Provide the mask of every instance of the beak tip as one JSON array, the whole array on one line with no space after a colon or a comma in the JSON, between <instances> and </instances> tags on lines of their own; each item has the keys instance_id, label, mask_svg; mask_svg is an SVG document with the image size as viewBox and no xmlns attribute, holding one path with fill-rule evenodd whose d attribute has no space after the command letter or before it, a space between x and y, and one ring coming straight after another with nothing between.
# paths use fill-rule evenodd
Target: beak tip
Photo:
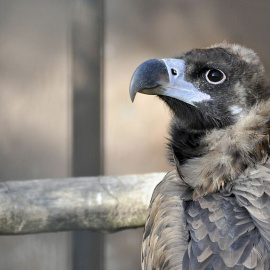
<instances>
[{"instance_id":1,"label":"beak tip","mask_svg":"<svg viewBox=\"0 0 270 270\"><path fill-rule=\"evenodd\" d=\"M132 80L131 79L130 89L129 87L130 98L132 102L133 103L135 99L135 97L137 93L136 89L134 89L134 86L132 82L134 81Z\"/></svg>"},{"instance_id":2,"label":"beak tip","mask_svg":"<svg viewBox=\"0 0 270 270\"><path fill-rule=\"evenodd\" d=\"M155 59L150 59L140 65L135 71L131 79L130 84L129 90L130 96L132 103L134 102L136 94L139 92L139 93L148 94L156 94L156 91L153 90L160 86L160 81L164 81L164 80L169 78L169 74L168 73L167 68L163 60ZM149 91L144 91L147 90Z\"/></svg>"},{"instance_id":3,"label":"beak tip","mask_svg":"<svg viewBox=\"0 0 270 270\"><path fill-rule=\"evenodd\" d=\"M136 94L134 95L130 95L131 102L134 103L135 98Z\"/></svg>"}]
</instances>

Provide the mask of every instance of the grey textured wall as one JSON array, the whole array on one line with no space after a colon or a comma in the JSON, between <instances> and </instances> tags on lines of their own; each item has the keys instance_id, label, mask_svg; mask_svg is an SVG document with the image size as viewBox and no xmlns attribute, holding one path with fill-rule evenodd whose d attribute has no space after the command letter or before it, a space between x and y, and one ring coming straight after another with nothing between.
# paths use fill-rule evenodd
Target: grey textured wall
<instances>
[{"instance_id":1,"label":"grey textured wall","mask_svg":"<svg viewBox=\"0 0 270 270\"><path fill-rule=\"evenodd\" d=\"M68 1L62 0L50 0L46 1L38 0L17 0L13 1L1 0L0 5L0 180L32 179L54 177L66 177L69 173L69 143L70 129L68 121L70 106L69 101L70 69L68 56L69 50L68 38L69 26L69 10ZM71 260L70 254L71 244L70 233L60 233L19 236L5 236L0 238L0 270L70 270Z\"/></svg>"},{"instance_id":2,"label":"grey textured wall","mask_svg":"<svg viewBox=\"0 0 270 270\"><path fill-rule=\"evenodd\" d=\"M114 0L105 2L105 8L104 131L104 166L106 174L116 174L139 173L169 170L166 160L165 145L170 114L165 106L156 98L149 96L138 96L132 105L128 93L129 81L136 67L142 62L150 58L162 58L171 56L195 47L203 47L226 40L243 44L254 49L261 57L269 73L270 61L268 54L270 39L269 9L270 5L267 1L239 0L216 1L212 0L199 1L171 0L166 1L158 0ZM63 177L70 175L71 169L71 85L70 24L73 0L17 0L13 1L1 0L0 7L0 180ZM71 270L72 261L70 233L57 233L26 236L1 237L0 246L0 270L40 270L44 269ZM140 270L140 245L142 234L142 228L104 236L106 241L104 263L106 270Z\"/></svg>"}]
</instances>

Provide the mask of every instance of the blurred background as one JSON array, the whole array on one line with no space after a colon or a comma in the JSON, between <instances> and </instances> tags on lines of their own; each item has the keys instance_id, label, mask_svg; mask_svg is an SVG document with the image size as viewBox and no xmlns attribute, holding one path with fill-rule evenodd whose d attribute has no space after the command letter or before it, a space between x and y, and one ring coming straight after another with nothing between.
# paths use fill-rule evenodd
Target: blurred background
<instances>
[{"instance_id":1,"label":"blurred background","mask_svg":"<svg viewBox=\"0 0 270 270\"><path fill-rule=\"evenodd\" d=\"M129 97L129 81L136 67L142 62L151 58L166 58L196 47L203 47L224 41L242 44L255 50L261 58L269 75L270 61L269 53L270 39L270 28L269 17L270 5L269 1L237 0L218 1L214 0L195 1L175 0L99 0L0 0L0 181L51 178L63 178L68 176L131 174L166 171L171 169L167 163L165 145L170 114L167 108L154 96L138 95L133 105ZM88 269L123 270L140 270L140 248L142 229L137 229L106 235L88 232L66 232L19 236L0 236L0 270L84 270Z\"/></svg>"}]
</instances>

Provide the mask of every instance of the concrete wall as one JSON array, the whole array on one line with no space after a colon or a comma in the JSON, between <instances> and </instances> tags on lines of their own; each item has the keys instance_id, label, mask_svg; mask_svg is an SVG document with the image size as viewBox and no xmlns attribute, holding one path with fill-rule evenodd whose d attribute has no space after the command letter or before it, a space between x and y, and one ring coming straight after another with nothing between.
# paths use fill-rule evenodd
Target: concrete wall
<instances>
[{"instance_id":1,"label":"concrete wall","mask_svg":"<svg viewBox=\"0 0 270 270\"><path fill-rule=\"evenodd\" d=\"M130 78L138 65L147 59L169 57L195 47L203 47L226 40L230 42L238 42L254 49L261 57L269 73L270 63L268 52L270 35L269 12L270 4L266 1L240 0L215 1L153 0L113 0L105 2L104 118L104 162L105 174L117 174L140 173L169 170L166 160L165 148L168 124L170 117L168 110L158 99L150 96L138 95L133 105L130 100L128 91ZM70 44L72 4L75 0L17 0L13 1L1 0L0 6L0 180L7 180L64 177L71 175L71 113L72 107L71 96L71 51ZM25 236L2 236L0 243L0 270L33 270L52 269L72 270L71 233L56 233ZM105 255L104 270L140 269L140 245L142 234L142 228L113 234L105 236Z\"/></svg>"},{"instance_id":2,"label":"concrete wall","mask_svg":"<svg viewBox=\"0 0 270 270\"><path fill-rule=\"evenodd\" d=\"M68 120L70 107L70 96L69 92L70 82L69 48L68 39L69 25L68 21L69 7L66 0L50 0L46 1L38 0L19 0L11 1L1 0L0 5L0 180L7 180L64 177L69 176L69 140L70 128ZM71 245L70 233L60 233L20 236L2 236L0 242L0 270L56 270L71 270L71 260L70 253Z\"/></svg>"}]
</instances>

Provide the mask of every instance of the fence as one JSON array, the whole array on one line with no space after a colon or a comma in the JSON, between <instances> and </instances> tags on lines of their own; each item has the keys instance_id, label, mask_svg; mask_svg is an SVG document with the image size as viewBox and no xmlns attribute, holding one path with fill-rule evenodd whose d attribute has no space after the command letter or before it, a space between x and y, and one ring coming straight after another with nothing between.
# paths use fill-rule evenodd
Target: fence
<instances>
[{"instance_id":1,"label":"fence","mask_svg":"<svg viewBox=\"0 0 270 270\"><path fill-rule=\"evenodd\" d=\"M31 180L25 181L12 181L0 183L0 234L4 235L19 234L26 234L74 230L86 230L106 232L112 232L124 229L139 227L144 225L146 213L154 187L162 180L164 173L152 173L152 174L117 176L83 177L60 179Z\"/></svg>"}]
</instances>

